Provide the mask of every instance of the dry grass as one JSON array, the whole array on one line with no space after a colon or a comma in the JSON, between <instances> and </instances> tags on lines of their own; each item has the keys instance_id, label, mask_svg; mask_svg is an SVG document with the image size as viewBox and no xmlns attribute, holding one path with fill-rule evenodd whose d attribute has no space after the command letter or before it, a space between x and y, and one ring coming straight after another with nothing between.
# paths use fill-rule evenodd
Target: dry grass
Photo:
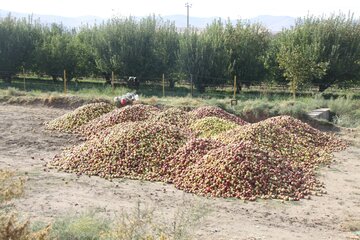
<instances>
[{"instance_id":1,"label":"dry grass","mask_svg":"<svg viewBox=\"0 0 360 240\"><path fill-rule=\"evenodd\" d=\"M24 187L25 179L21 177L17 177L15 173L8 170L4 170L0 169L0 239L19 240L28 240L33 239L40 240L44 240L48 239L48 235L50 230L50 225L36 232L32 232L30 228L30 224L29 220L23 220L19 218L19 214L16 213L13 208L10 204L10 201L14 198L20 197L24 191Z\"/></svg>"},{"instance_id":2,"label":"dry grass","mask_svg":"<svg viewBox=\"0 0 360 240\"><path fill-rule=\"evenodd\" d=\"M193 239L193 230L198 227L202 220L207 214L209 210L205 205L198 202L184 202L175 212L173 220L169 222L169 219L162 219L167 222L162 222L154 209L150 209L143 206L142 207L138 201L137 205L131 213L122 215L109 231L103 233L100 239L103 240L156 240L154 239L165 240L171 239L178 240L184 240Z\"/></svg>"},{"instance_id":3,"label":"dry grass","mask_svg":"<svg viewBox=\"0 0 360 240\"><path fill-rule=\"evenodd\" d=\"M157 239L162 240L172 239L179 240L190 239L194 236L192 232L209 210L203 204L190 202L184 202L177 210L170 225L167 219L160 220L154 210L140 205L140 203L129 213L124 213L113 223L110 221L96 216L95 213L86 213L79 216L71 216L57 219L53 224L47 224L37 227L36 231L31 229L31 224L29 220L21 218L14 208L10 203L13 198L19 197L23 194L25 179L17 176L14 172L6 170L0 170L0 239L15 240L45 240L49 239L66 240L149 240L153 240Z\"/></svg>"},{"instance_id":4,"label":"dry grass","mask_svg":"<svg viewBox=\"0 0 360 240\"><path fill-rule=\"evenodd\" d=\"M0 169L0 204L3 204L12 199L18 197L22 195L24 190L24 185L25 179L20 177L16 177L14 172L9 171Z\"/></svg>"}]
</instances>

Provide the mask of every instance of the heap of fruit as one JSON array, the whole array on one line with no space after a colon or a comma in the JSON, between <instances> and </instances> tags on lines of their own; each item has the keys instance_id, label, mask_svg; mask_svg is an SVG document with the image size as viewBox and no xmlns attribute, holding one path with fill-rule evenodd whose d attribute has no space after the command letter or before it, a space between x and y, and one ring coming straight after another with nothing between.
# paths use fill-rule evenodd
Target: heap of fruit
<instances>
[{"instance_id":1,"label":"heap of fruit","mask_svg":"<svg viewBox=\"0 0 360 240\"><path fill-rule=\"evenodd\" d=\"M172 108L161 111L154 107L142 105L134 105L118 109L95 119L77 130L92 137L80 145L69 149L54 158L50 165L65 171L110 178L121 177L161 181L173 183L176 187L185 191L205 196L230 197L252 200L259 198L275 198L287 200L297 200L315 192L321 191L322 185L316 178L316 167L323 163L329 163L332 157L332 152L346 148L346 144L332 136L321 132L298 120L288 116L275 117L253 124L248 124L240 118L215 107L203 107L187 112L177 108Z\"/></svg>"},{"instance_id":2,"label":"heap of fruit","mask_svg":"<svg viewBox=\"0 0 360 240\"><path fill-rule=\"evenodd\" d=\"M191 117L188 112L185 111L179 108L173 107L171 108L165 109L164 111L156 115L150 119L151 121L156 122L166 123L167 124L183 128L184 127L188 127L191 121Z\"/></svg>"},{"instance_id":3,"label":"heap of fruit","mask_svg":"<svg viewBox=\"0 0 360 240\"><path fill-rule=\"evenodd\" d=\"M233 114L229 113L222 109L218 107L210 106L204 106L195 109L188 113L195 119L200 119L206 117L217 117L226 120L231 121L235 123L240 125L244 125L248 123L239 117Z\"/></svg>"},{"instance_id":4,"label":"heap of fruit","mask_svg":"<svg viewBox=\"0 0 360 240\"><path fill-rule=\"evenodd\" d=\"M118 108L91 121L78 128L77 131L80 134L90 139L93 135L97 136L101 135L102 131L117 124L127 122L143 121L154 116L160 112L158 108L148 105L139 104L135 105L129 105L122 108Z\"/></svg>"},{"instance_id":5,"label":"heap of fruit","mask_svg":"<svg viewBox=\"0 0 360 240\"><path fill-rule=\"evenodd\" d=\"M252 142L239 142L223 146L210 151L199 161L182 171L181 178L176 178L174 182L176 187L185 191L207 196L224 197L234 197L249 200L254 200L257 198L275 198L287 200L297 200L307 195L312 191L317 191L322 185L316 180L312 171L305 168L294 167L290 160L276 154L262 150L254 146Z\"/></svg>"},{"instance_id":6,"label":"heap of fruit","mask_svg":"<svg viewBox=\"0 0 360 240\"><path fill-rule=\"evenodd\" d=\"M211 150L221 147L226 145L216 140L201 138L191 138L185 145L180 148L173 154L171 156L163 165L159 175L163 181L171 183L175 181L182 182L183 172L187 170L188 167L193 165L196 163Z\"/></svg>"},{"instance_id":7,"label":"heap of fruit","mask_svg":"<svg viewBox=\"0 0 360 240\"><path fill-rule=\"evenodd\" d=\"M257 123L239 127L233 129L215 136L215 138L227 144L236 143L240 141L250 141L261 150L275 153L292 160L295 164L301 164L315 167L320 163L329 163L332 157L331 152L344 149L346 145L332 136L323 133L300 121L289 116L280 116L278 117L273 117Z\"/></svg>"},{"instance_id":8,"label":"heap of fruit","mask_svg":"<svg viewBox=\"0 0 360 240\"><path fill-rule=\"evenodd\" d=\"M302 144L306 146L310 146L319 147L325 150L330 152L335 151L340 151L346 149L346 144L342 141L338 139L333 135L329 134L325 134L320 131L301 121L292 117L288 116L280 116L276 117L270 118L262 122L271 122L271 124L287 130L289 132L299 138L304 139Z\"/></svg>"},{"instance_id":9,"label":"heap of fruit","mask_svg":"<svg viewBox=\"0 0 360 240\"><path fill-rule=\"evenodd\" d=\"M77 128L100 116L113 110L114 106L111 104L102 102L100 103L93 103L82 106L78 108L73 111L51 121L46 123L45 124L46 129L51 130L55 130L63 132L68 132L75 133Z\"/></svg>"},{"instance_id":10,"label":"heap of fruit","mask_svg":"<svg viewBox=\"0 0 360 240\"><path fill-rule=\"evenodd\" d=\"M156 180L158 177L158 173L162 167L164 160L186 142L188 136L179 128L163 123L146 122L131 122L115 125L108 133L89 140L80 145L67 150L61 154L56 156L51 164L52 166L56 166L60 169L66 171L80 174L95 175L108 178L121 177L128 177L128 178Z\"/></svg>"},{"instance_id":11,"label":"heap of fruit","mask_svg":"<svg viewBox=\"0 0 360 240\"><path fill-rule=\"evenodd\" d=\"M214 137L219 134L226 131L236 128L239 125L235 123L221 118L215 117L205 117L200 119L199 119L190 124L190 129L196 132L199 137L210 138Z\"/></svg>"}]
</instances>

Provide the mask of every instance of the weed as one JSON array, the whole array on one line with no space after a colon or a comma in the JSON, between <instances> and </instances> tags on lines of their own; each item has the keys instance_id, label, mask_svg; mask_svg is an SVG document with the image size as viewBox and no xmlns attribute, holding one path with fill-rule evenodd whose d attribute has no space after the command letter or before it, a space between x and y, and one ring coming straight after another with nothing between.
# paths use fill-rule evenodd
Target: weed
<instances>
[{"instance_id":1,"label":"weed","mask_svg":"<svg viewBox=\"0 0 360 240\"><path fill-rule=\"evenodd\" d=\"M136 202L138 203L131 213L123 213L108 232L104 232L101 236L101 240L113 240L117 239L122 240L149 240L158 239L163 240L167 239L182 240L193 238L193 230L198 226L200 222L209 211L209 209L203 204L196 202L195 203L186 201L181 204L181 207L178 207L174 215L173 222L172 220L170 225L168 219L165 219L165 223L161 222L157 216L156 210L141 206L140 202Z\"/></svg>"},{"instance_id":2,"label":"weed","mask_svg":"<svg viewBox=\"0 0 360 240\"><path fill-rule=\"evenodd\" d=\"M25 179L20 177L16 177L14 172L9 171L0 169L0 204L2 204L5 202L22 195L24 190L24 185ZM0 209L2 205L0 205Z\"/></svg>"},{"instance_id":3,"label":"weed","mask_svg":"<svg viewBox=\"0 0 360 240\"><path fill-rule=\"evenodd\" d=\"M70 216L62 218L57 219L52 225L52 229L50 235L52 239L65 240L93 240L100 239L101 233L108 230L109 226L109 222L99 217L96 217L94 212L89 212L76 216Z\"/></svg>"},{"instance_id":4,"label":"weed","mask_svg":"<svg viewBox=\"0 0 360 240\"><path fill-rule=\"evenodd\" d=\"M23 220L19 218L19 216L13 209L9 208L8 201L14 198L18 197L22 195L24 190L24 185L25 179L20 177L16 177L15 173L7 170L0 170L0 239L14 239L25 240L32 239L43 240L47 239L48 234L50 230L50 225L38 231L32 232L30 228L30 222L27 220Z\"/></svg>"},{"instance_id":5,"label":"weed","mask_svg":"<svg viewBox=\"0 0 360 240\"><path fill-rule=\"evenodd\" d=\"M173 223L173 229L172 233L173 239L181 240L184 239L192 239L194 229L198 226L201 221L210 211L208 207L202 203L198 202L191 202L185 201L182 207L177 210L175 216Z\"/></svg>"}]
</instances>

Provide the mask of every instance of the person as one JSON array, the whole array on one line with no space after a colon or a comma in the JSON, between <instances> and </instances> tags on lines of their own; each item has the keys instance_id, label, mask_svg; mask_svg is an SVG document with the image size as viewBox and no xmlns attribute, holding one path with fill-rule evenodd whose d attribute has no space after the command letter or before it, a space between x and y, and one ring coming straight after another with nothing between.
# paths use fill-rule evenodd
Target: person
<instances>
[{"instance_id":1,"label":"person","mask_svg":"<svg viewBox=\"0 0 360 240\"><path fill-rule=\"evenodd\" d=\"M114 100L116 107L123 107L127 105L131 104L139 98L137 94L133 93L127 93L127 94L120 96L115 97Z\"/></svg>"}]
</instances>

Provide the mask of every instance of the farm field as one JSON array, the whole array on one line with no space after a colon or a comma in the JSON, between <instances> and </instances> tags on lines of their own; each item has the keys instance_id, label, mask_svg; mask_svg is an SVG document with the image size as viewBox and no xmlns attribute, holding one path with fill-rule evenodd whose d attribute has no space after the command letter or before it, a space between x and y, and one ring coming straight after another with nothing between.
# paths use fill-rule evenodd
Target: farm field
<instances>
[{"instance_id":1,"label":"farm field","mask_svg":"<svg viewBox=\"0 0 360 240\"><path fill-rule=\"evenodd\" d=\"M76 174L60 172L44 166L49 162L66 147L76 144L78 140L73 136L68 134L49 132L44 129L43 122L48 121L60 116L70 110L42 107L26 106L0 105L0 169L11 169L27 177L25 195L15 201L17 209L24 217L30 217L32 222L40 221L50 222L59 217L91 211L108 218L115 218L125 212L129 212L137 206L153 209L156 220L170 225L175 222L176 214L180 211L185 211L191 214L203 214L203 218L193 229L193 235L195 239L350 239L356 239L356 231L360 231L360 189L359 185L360 177L360 141L359 132L343 130L338 133L344 139L351 140L352 145L343 151L335 153L335 162L328 168L323 168L318 172L319 178L325 185L327 193L322 196L313 196L311 200L303 200L292 202L283 202L279 200L258 200L253 202L236 199L210 198L202 197L180 191L170 184L137 180L115 179L111 181L99 177L77 176Z\"/></svg>"}]
</instances>

